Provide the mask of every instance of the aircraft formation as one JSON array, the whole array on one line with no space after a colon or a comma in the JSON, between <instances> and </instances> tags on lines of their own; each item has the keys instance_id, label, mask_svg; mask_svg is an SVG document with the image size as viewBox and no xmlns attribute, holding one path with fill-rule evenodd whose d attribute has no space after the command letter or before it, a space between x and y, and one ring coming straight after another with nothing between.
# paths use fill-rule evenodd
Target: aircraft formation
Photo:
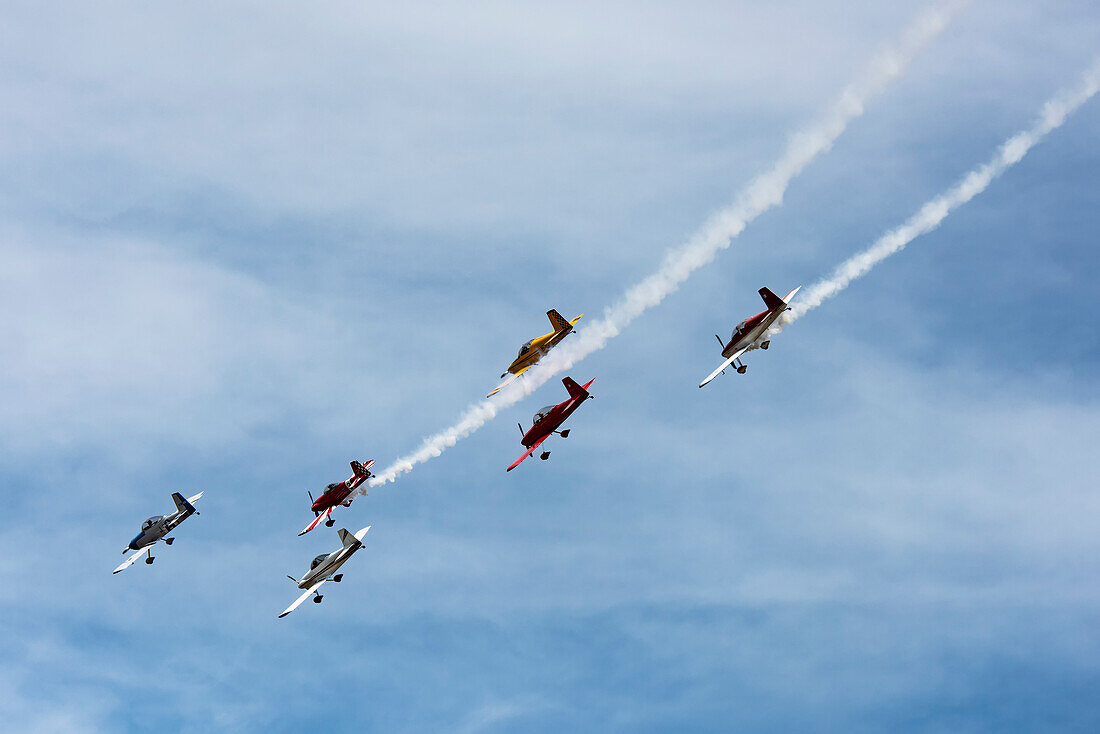
<instances>
[{"instance_id":1,"label":"aircraft formation","mask_svg":"<svg viewBox=\"0 0 1100 734\"><path fill-rule=\"evenodd\" d=\"M715 335L722 347L723 363L700 383L700 389L732 366L741 375L748 369L740 359L746 352L770 347L769 329L787 309L798 287L781 299L765 286L758 291L767 309L735 325L728 343ZM567 375L561 380L569 396L565 401L539 409L533 417L531 427L526 430L519 424L523 453L505 469L510 472L541 448L544 442L552 436L569 437L570 429L560 429L565 421L583 404L594 397L589 390L595 378L582 385ZM363 539L370 528L369 524L354 534L343 528L336 530L341 546L332 552L317 555L302 578L287 577L304 592L277 617L286 617L311 596L316 604L324 599L319 590L328 580L338 584L344 576L339 570L363 545ZM202 497L203 491L187 499L177 492L170 495L177 509L169 515L150 517L142 523L140 532L122 551L130 554L112 573L120 573L144 555L146 564L153 564L152 548L159 541L171 546L175 539L167 535L193 514L199 514L193 504ZM350 507L355 497L366 494L364 486L372 476L373 459L350 461L352 476L341 482L328 484L316 499L308 492L314 518L297 536L305 535L321 524L331 527L336 523L331 514L338 506ZM552 308L546 314L553 328L551 332L527 341L522 345L516 358L501 376L506 379L486 396L491 397L523 375L569 335L583 314L568 321ZM539 459L549 460L550 450L541 451Z\"/></svg>"}]
</instances>

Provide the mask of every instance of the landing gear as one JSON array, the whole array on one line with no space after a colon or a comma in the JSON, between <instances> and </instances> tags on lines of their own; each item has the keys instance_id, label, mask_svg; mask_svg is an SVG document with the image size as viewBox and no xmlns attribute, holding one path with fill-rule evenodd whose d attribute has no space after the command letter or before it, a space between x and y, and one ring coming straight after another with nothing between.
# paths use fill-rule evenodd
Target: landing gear
<instances>
[{"instance_id":1,"label":"landing gear","mask_svg":"<svg viewBox=\"0 0 1100 734\"><path fill-rule=\"evenodd\" d=\"M540 454L540 459L544 461L548 459L550 455L550 451L545 451Z\"/></svg>"},{"instance_id":2,"label":"landing gear","mask_svg":"<svg viewBox=\"0 0 1100 734\"><path fill-rule=\"evenodd\" d=\"M146 565L147 564L151 564L154 562L154 558L151 554L151 551L148 551L148 556L145 560Z\"/></svg>"},{"instance_id":3,"label":"landing gear","mask_svg":"<svg viewBox=\"0 0 1100 734\"><path fill-rule=\"evenodd\" d=\"M747 371L747 366L742 364L743 365L738 366L737 369L737 373L740 374L745 374Z\"/></svg>"},{"instance_id":4,"label":"landing gear","mask_svg":"<svg viewBox=\"0 0 1100 734\"><path fill-rule=\"evenodd\" d=\"M770 340L766 340L761 343L761 348L765 350L769 349L770 344Z\"/></svg>"},{"instance_id":5,"label":"landing gear","mask_svg":"<svg viewBox=\"0 0 1100 734\"><path fill-rule=\"evenodd\" d=\"M330 516L324 523L326 527L333 527L335 520Z\"/></svg>"},{"instance_id":6,"label":"landing gear","mask_svg":"<svg viewBox=\"0 0 1100 734\"><path fill-rule=\"evenodd\" d=\"M560 435L563 439L568 437L569 434L571 429L567 429L565 430L560 432Z\"/></svg>"},{"instance_id":7,"label":"landing gear","mask_svg":"<svg viewBox=\"0 0 1100 734\"><path fill-rule=\"evenodd\" d=\"M170 546L174 542L174 538L170 537L164 539L165 544Z\"/></svg>"},{"instance_id":8,"label":"landing gear","mask_svg":"<svg viewBox=\"0 0 1100 734\"><path fill-rule=\"evenodd\" d=\"M333 582L338 583L342 580L342 574L337 574L332 578Z\"/></svg>"},{"instance_id":9,"label":"landing gear","mask_svg":"<svg viewBox=\"0 0 1100 734\"><path fill-rule=\"evenodd\" d=\"M313 598L313 602L318 604L322 602L323 596L319 594L318 594Z\"/></svg>"}]
</instances>

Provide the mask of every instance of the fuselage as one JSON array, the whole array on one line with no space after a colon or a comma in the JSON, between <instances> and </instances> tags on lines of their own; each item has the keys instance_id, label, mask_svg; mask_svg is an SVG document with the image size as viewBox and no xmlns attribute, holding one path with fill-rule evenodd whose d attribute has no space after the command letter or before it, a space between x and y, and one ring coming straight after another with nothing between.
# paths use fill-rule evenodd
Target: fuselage
<instances>
[{"instance_id":1,"label":"fuselage","mask_svg":"<svg viewBox=\"0 0 1100 734\"><path fill-rule=\"evenodd\" d=\"M340 568L362 544L357 542L354 546L341 548L324 556L318 556L310 569L297 584L299 589L307 589L322 578L326 578Z\"/></svg>"},{"instance_id":2,"label":"fuselage","mask_svg":"<svg viewBox=\"0 0 1100 734\"><path fill-rule=\"evenodd\" d=\"M141 531L128 545L129 550L138 550L153 545L183 521L191 513L177 512L169 515L151 517L142 523Z\"/></svg>"},{"instance_id":3,"label":"fuselage","mask_svg":"<svg viewBox=\"0 0 1100 734\"><path fill-rule=\"evenodd\" d=\"M736 352L750 346L760 339L771 325L781 314L785 308L763 311L740 323L731 336L730 340L723 346L722 356L728 358Z\"/></svg>"},{"instance_id":4,"label":"fuselage","mask_svg":"<svg viewBox=\"0 0 1100 734\"><path fill-rule=\"evenodd\" d=\"M536 338L524 344L520 349L519 355L507 369L507 373L515 373L538 362L541 357L564 338L569 332L564 330L560 332L553 332Z\"/></svg>"},{"instance_id":5,"label":"fuselage","mask_svg":"<svg viewBox=\"0 0 1100 734\"><path fill-rule=\"evenodd\" d=\"M584 402L584 398L572 398L556 405L548 412L543 414L522 437L521 444L528 448L542 438L549 435L559 428L564 421Z\"/></svg>"},{"instance_id":6,"label":"fuselage","mask_svg":"<svg viewBox=\"0 0 1100 734\"><path fill-rule=\"evenodd\" d=\"M138 535L133 538L128 545L128 549L133 550L137 550L154 544L167 533L165 518L164 516L157 518L149 518L143 525L141 531ZM149 524L151 520L153 524Z\"/></svg>"},{"instance_id":7,"label":"fuselage","mask_svg":"<svg viewBox=\"0 0 1100 734\"><path fill-rule=\"evenodd\" d=\"M331 485L312 503L311 510L316 513L341 504L364 482L370 477L365 476L354 476L341 483Z\"/></svg>"}]
</instances>

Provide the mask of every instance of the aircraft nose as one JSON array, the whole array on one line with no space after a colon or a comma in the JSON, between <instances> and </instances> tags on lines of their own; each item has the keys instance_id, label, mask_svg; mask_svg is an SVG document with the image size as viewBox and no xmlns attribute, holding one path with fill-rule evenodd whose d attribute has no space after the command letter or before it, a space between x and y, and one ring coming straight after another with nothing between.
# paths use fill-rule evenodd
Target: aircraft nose
<instances>
[{"instance_id":1,"label":"aircraft nose","mask_svg":"<svg viewBox=\"0 0 1100 734\"><path fill-rule=\"evenodd\" d=\"M138 544L139 540L142 536L140 534L134 538L128 545L128 550L138 550L139 548Z\"/></svg>"}]
</instances>

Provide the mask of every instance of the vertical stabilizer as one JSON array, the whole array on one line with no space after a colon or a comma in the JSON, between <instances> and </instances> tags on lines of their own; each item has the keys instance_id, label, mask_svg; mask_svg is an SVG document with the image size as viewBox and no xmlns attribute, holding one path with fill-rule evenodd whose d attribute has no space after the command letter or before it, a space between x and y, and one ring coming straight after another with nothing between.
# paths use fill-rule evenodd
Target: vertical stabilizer
<instances>
[{"instance_id":1,"label":"vertical stabilizer","mask_svg":"<svg viewBox=\"0 0 1100 734\"><path fill-rule=\"evenodd\" d=\"M560 313L553 309L547 311L547 315L556 334L563 331L569 332L573 329L573 325L568 321L562 317Z\"/></svg>"},{"instance_id":2,"label":"vertical stabilizer","mask_svg":"<svg viewBox=\"0 0 1100 734\"><path fill-rule=\"evenodd\" d=\"M355 477L368 477L372 476L369 470L374 463L373 459L367 461L366 465L356 460L350 462L351 468Z\"/></svg>"},{"instance_id":3,"label":"vertical stabilizer","mask_svg":"<svg viewBox=\"0 0 1100 734\"><path fill-rule=\"evenodd\" d=\"M570 377L566 376L562 381L570 396L575 399L586 399L589 395L588 388L594 380L589 382L583 386L580 385Z\"/></svg>"},{"instance_id":4,"label":"vertical stabilizer","mask_svg":"<svg viewBox=\"0 0 1100 734\"><path fill-rule=\"evenodd\" d=\"M178 512L188 514L193 513L195 510L194 506L178 492L174 492L171 496L174 502Z\"/></svg>"},{"instance_id":5,"label":"vertical stabilizer","mask_svg":"<svg viewBox=\"0 0 1100 734\"><path fill-rule=\"evenodd\" d=\"M786 304L784 301L766 287L761 287L758 292L762 298L767 308L772 311L784 308Z\"/></svg>"}]
</instances>

